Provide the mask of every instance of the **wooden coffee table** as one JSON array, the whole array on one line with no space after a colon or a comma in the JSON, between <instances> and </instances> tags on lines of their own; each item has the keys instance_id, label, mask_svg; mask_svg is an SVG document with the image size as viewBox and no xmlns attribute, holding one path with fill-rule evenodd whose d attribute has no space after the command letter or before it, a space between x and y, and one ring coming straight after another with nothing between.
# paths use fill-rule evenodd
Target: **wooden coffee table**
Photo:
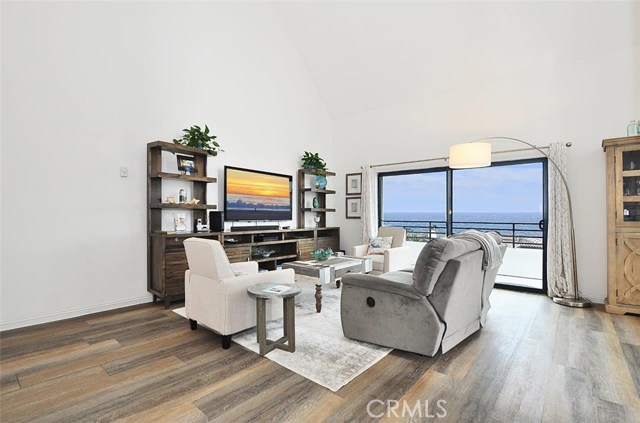
<instances>
[{"instance_id":1,"label":"wooden coffee table","mask_svg":"<svg viewBox=\"0 0 640 423\"><path fill-rule=\"evenodd\" d=\"M335 282L337 287L340 288L340 278L347 273L369 273L372 269L372 260L368 258L363 258L343 256L332 257L324 261L315 260L305 261L295 261L283 263L283 269L290 268L297 274L314 277L318 279L316 283L316 309L319 314L321 312L322 294L322 285Z\"/></svg>"}]
</instances>

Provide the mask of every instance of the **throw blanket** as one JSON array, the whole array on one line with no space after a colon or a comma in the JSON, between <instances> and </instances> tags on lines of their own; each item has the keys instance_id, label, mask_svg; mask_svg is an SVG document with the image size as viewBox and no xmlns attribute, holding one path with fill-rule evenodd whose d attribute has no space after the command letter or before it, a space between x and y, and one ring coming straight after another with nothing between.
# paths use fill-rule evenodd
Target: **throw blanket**
<instances>
[{"instance_id":1,"label":"throw blanket","mask_svg":"<svg viewBox=\"0 0 640 423\"><path fill-rule=\"evenodd\" d=\"M496 232L483 232L476 230L467 230L450 236L453 237L479 242L484 254L483 261L483 269L486 270L492 269L498 266L502 263L502 255L499 246L502 242L502 237Z\"/></svg>"}]
</instances>

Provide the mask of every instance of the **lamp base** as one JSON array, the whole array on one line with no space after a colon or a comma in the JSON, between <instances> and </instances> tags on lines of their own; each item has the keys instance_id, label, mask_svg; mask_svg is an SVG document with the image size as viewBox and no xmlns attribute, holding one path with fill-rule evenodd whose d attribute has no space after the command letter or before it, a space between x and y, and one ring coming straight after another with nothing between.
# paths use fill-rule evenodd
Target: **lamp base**
<instances>
[{"instance_id":1,"label":"lamp base","mask_svg":"<svg viewBox=\"0 0 640 423\"><path fill-rule=\"evenodd\" d=\"M570 307L579 308L584 308L591 307L592 304L590 300L581 297L573 298L553 297L553 302L562 305Z\"/></svg>"}]
</instances>

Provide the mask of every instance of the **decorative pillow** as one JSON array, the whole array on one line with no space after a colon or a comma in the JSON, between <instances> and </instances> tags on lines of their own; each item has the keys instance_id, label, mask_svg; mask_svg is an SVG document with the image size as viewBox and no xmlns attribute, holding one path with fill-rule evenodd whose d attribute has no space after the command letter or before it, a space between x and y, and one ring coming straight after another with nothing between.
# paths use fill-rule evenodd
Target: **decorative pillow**
<instances>
[{"instance_id":1,"label":"decorative pillow","mask_svg":"<svg viewBox=\"0 0 640 423\"><path fill-rule=\"evenodd\" d=\"M380 254L384 254L384 250L391 248L393 237L377 237L371 238L368 249L367 255Z\"/></svg>"}]
</instances>

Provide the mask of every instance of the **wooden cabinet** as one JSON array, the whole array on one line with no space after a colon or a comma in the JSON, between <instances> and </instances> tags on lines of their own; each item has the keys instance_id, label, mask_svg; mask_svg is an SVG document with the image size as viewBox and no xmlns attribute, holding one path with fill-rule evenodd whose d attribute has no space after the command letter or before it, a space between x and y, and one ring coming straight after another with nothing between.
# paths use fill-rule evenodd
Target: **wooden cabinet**
<instances>
[{"instance_id":1,"label":"wooden cabinet","mask_svg":"<svg viewBox=\"0 0 640 423\"><path fill-rule=\"evenodd\" d=\"M335 212L334 208L327 208L326 196L335 194L335 190L317 187L314 183L315 177L319 175L315 169L298 169L298 225L301 229L305 227L305 221L306 213L312 213L319 218L317 225L318 228L326 227L326 212ZM334 172L326 171L326 176L335 176ZM313 197L317 198L317 208L313 204Z\"/></svg>"},{"instance_id":2,"label":"wooden cabinet","mask_svg":"<svg viewBox=\"0 0 640 423\"><path fill-rule=\"evenodd\" d=\"M173 300L184 298L184 272L187 267L182 241L189 236L193 236L194 223L200 218L203 223L207 223L207 211L217 207L207 203L207 185L217 182L216 178L207 177L207 164L208 154L203 150L161 141L147 143L147 267L147 287L154 297L154 301L158 299L164 300L166 306ZM188 175L175 172L168 172L164 169L163 160L173 162L177 170L177 158L171 157L176 154L192 157L195 169ZM187 230L181 233L173 233L173 216L177 212L189 217ZM201 201L197 204L179 203L178 188L184 188L188 193L188 200L195 198ZM176 192L162 191L169 180ZM218 234L198 233L197 236L218 238ZM171 222L171 227L162 228L163 218L165 222ZM174 197L176 203L171 203L166 200L170 196ZM171 153L163 158L163 152Z\"/></svg>"},{"instance_id":3,"label":"wooden cabinet","mask_svg":"<svg viewBox=\"0 0 640 423\"><path fill-rule=\"evenodd\" d=\"M331 248L338 251L340 245L339 228L330 228L244 231L231 232L181 233L168 234L162 233L154 233L149 236L151 240L149 278L149 291L154 295L154 299L162 299L167 307L173 301L184 298L184 273L188 266L183 241L191 236L217 240L223 244L225 251L230 262L256 261L261 269L274 270L287 261L312 259L311 252L317 248ZM262 256L264 251L271 251L268 257Z\"/></svg>"},{"instance_id":4,"label":"wooden cabinet","mask_svg":"<svg viewBox=\"0 0 640 423\"><path fill-rule=\"evenodd\" d=\"M328 228L324 227L303 229L273 230L253 230L226 232L194 232L194 223L199 219L206 224L208 210L217 208L207 203L207 186L217 182L216 178L207 177L207 153L203 150L160 141L147 144L147 159L148 169L147 186L148 272L147 283L148 291L154 295L154 301L162 299L167 307L172 301L184 298L184 273L188 267L183 241L190 237L199 237L217 240L223 244L230 262L257 261L261 269L273 270L286 261L311 259L311 252L317 248L331 248L338 251L340 245L339 228ZM167 153L192 156L196 170L189 175L166 171L162 166L169 160L178 161L173 157L167 157ZM201 201L197 204L180 204L177 193L163 188L169 180L174 191L183 186L189 191L188 199L196 198ZM174 231L172 213L190 213L187 230L178 232ZM335 210L325 208L325 195L335 193L335 191L310 188L304 192L312 192L321 198L320 207L324 212ZM176 203L167 202L167 196L175 196ZM163 227L163 219L166 225L171 221L171 227ZM314 171L304 171L310 175ZM170 168L177 169L177 164Z\"/></svg>"},{"instance_id":5,"label":"wooden cabinet","mask_svg":"<svg viewBox=\"0 0 640 423\"><path fill-rule=\"evenodd\" d=\"M225 232L221 233L220 237L230 262L249 261L257 261L261 269L272 270L278 268L284 262L296 260L307 260L312 259L311 252L317 248L331 248L335 250L340 249L339 228L318 228L314 229L295 229ZM264 255L268 252L268 256Z\"/></svg>"},{"instance_id":6,"label":"wooden cabinet","mask_svg":"<svg viewBox=\"0 0 640 423\"><path fill-rule=\"evenodd\" d=\"M635 136L603 140L602 146L606 154L607 184L607 230L608 292L605 307L608 312L617 314L632 313L640 314L640 136Z\"/></svg>"}]
</instances>

